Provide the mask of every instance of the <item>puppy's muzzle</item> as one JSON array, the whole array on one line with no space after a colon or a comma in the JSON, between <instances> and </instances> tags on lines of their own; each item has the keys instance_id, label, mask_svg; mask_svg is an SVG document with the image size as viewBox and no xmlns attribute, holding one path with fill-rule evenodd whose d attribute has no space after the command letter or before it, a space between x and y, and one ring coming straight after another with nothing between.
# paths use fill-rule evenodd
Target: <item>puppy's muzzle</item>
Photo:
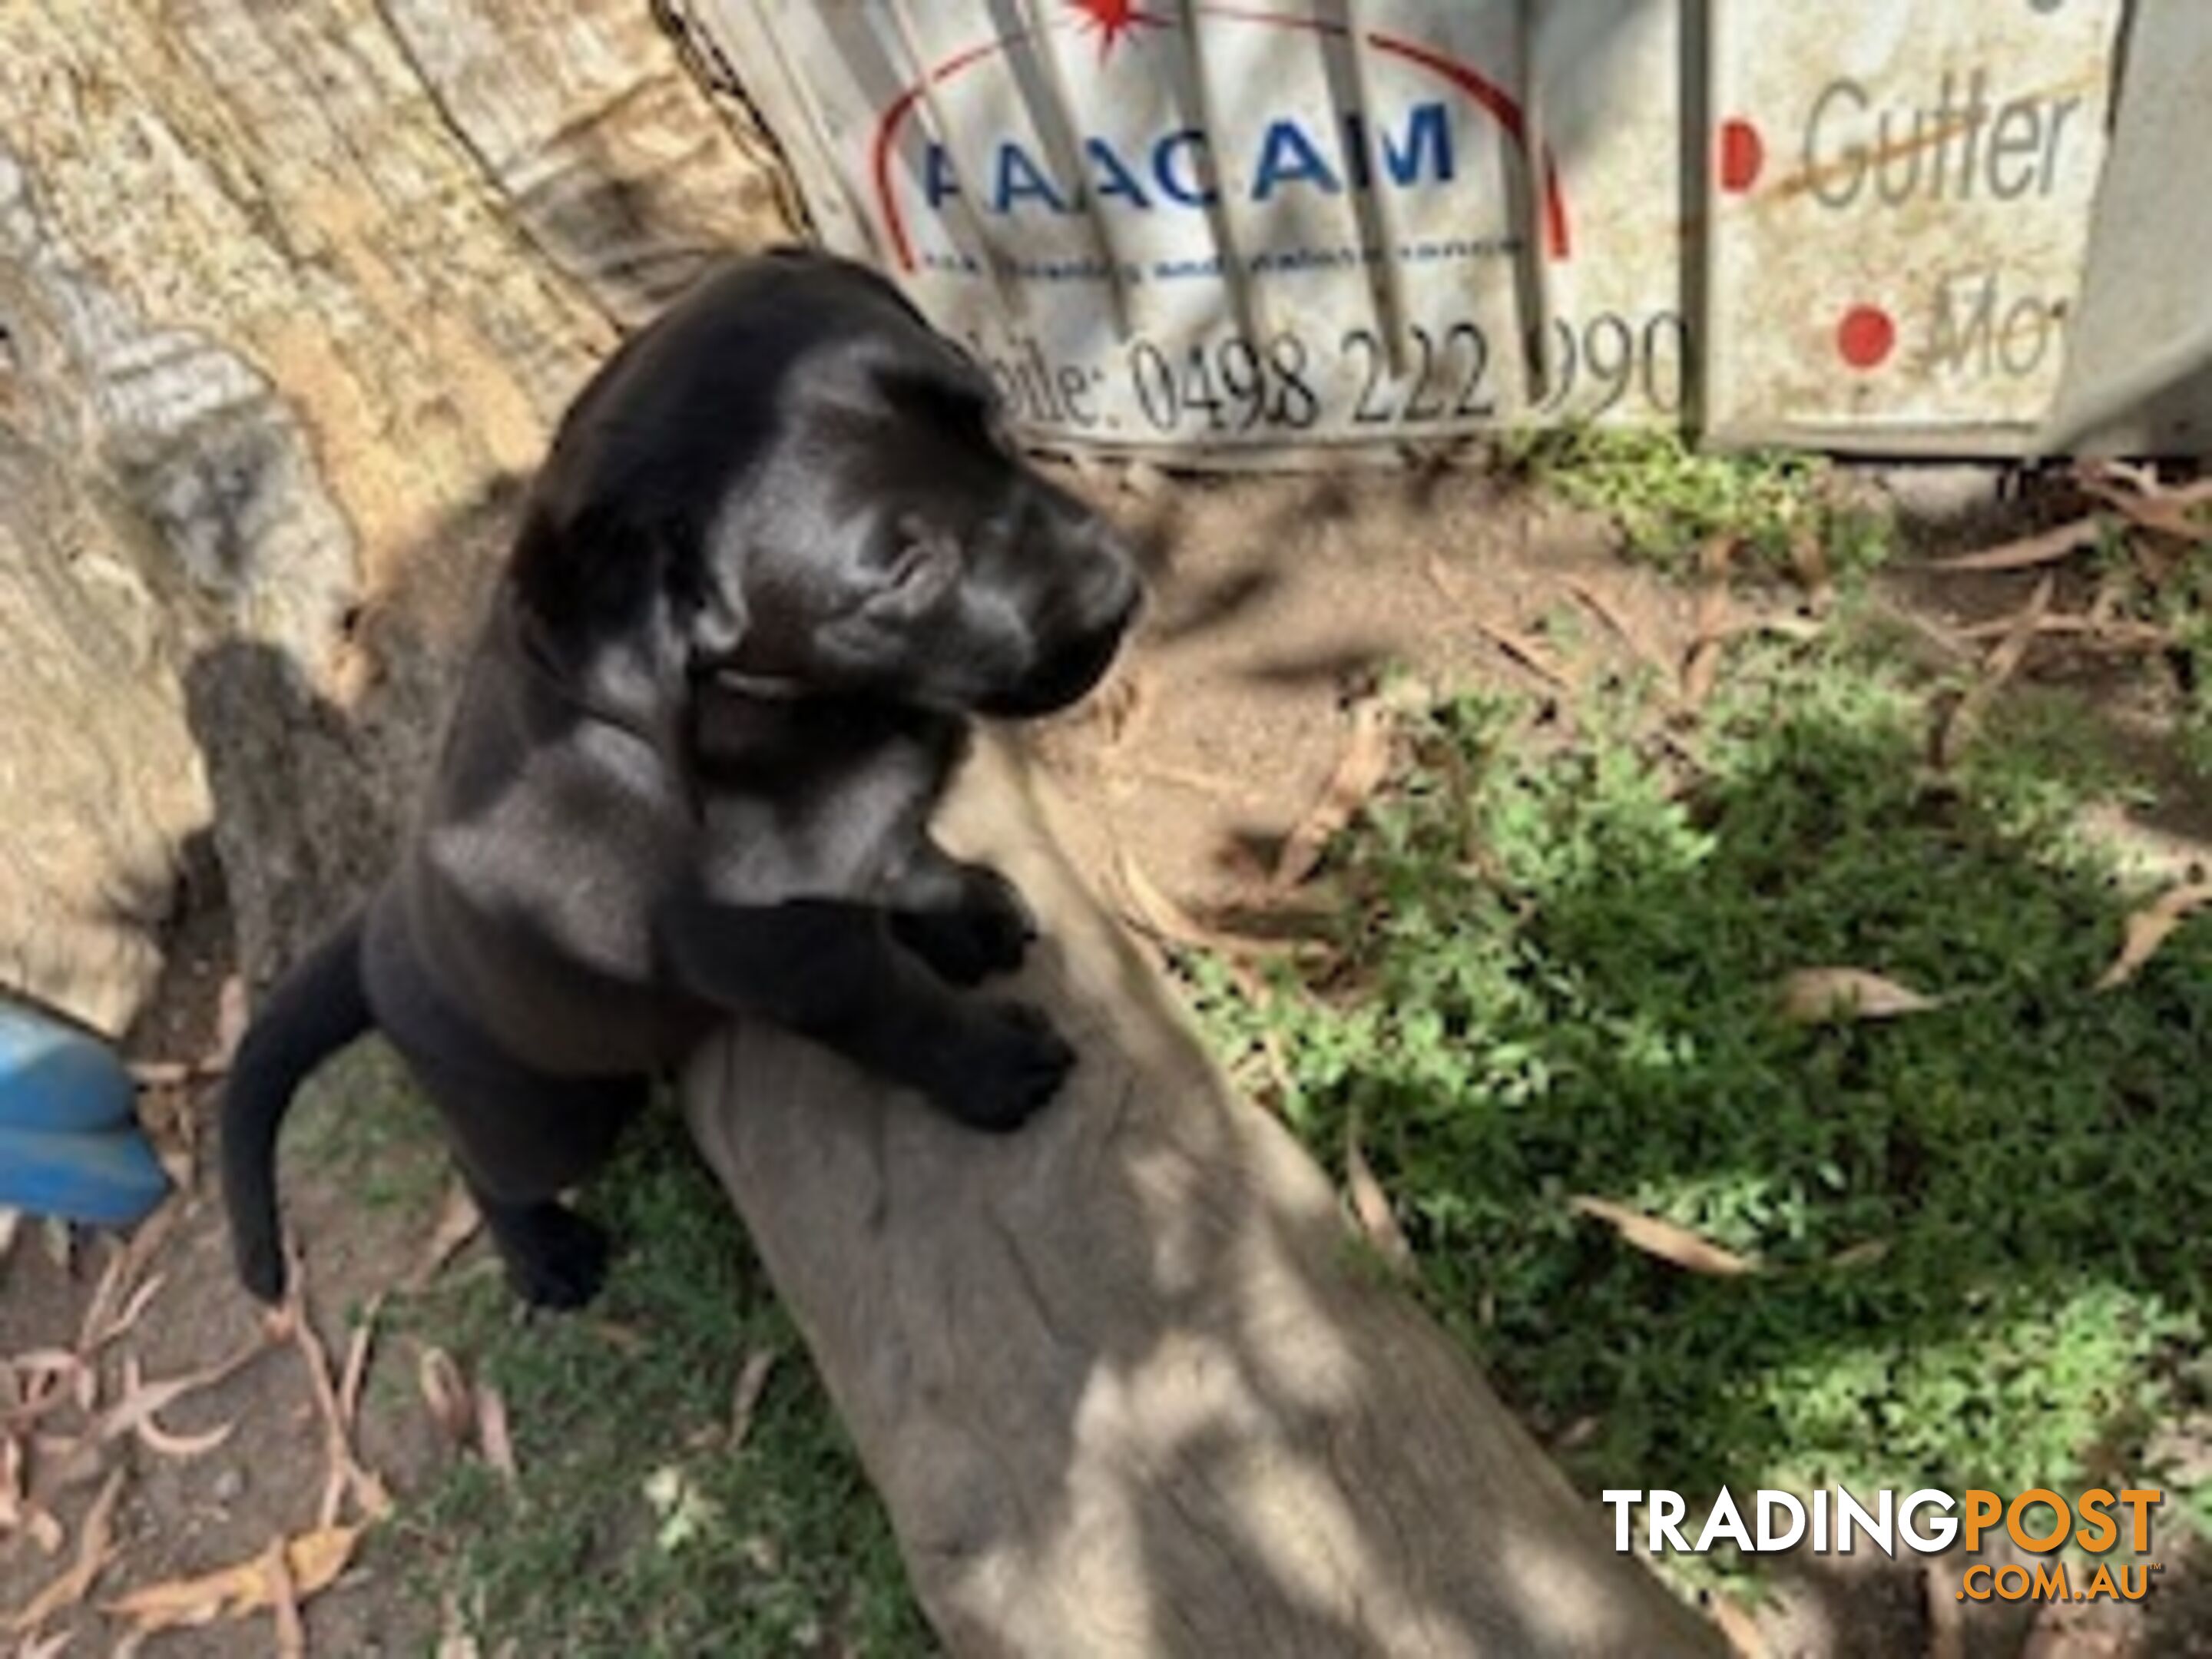
<instances>
[{"instance_id":1,"label":"puppy's muzzle","mask_svg":"<svg viewBox=\"0 0 2212 1659\"><path fill-rule=\"evenodd\" d=\"M982 712L1007 718L1029 718L1053 712L1080 699L1105 675L1123 639L1141 610L1144 592L1134 563L1116 533L1096 522L1079 533L1085 550L1051 608L1053 615L1031 667L1016 687L992 702Z\"/></svg>"}]
</instances>

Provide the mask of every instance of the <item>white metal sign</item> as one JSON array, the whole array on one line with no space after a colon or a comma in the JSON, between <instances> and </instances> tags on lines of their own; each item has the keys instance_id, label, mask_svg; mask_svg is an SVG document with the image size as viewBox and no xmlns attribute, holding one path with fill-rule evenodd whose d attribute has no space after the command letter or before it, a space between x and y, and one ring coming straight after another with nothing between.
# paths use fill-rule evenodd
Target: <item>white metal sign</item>
<instances>
[{"instance_id":1,"label":"white metal sign","mask_svg":"<svg viewBox=\"0 0 2212 1659\"><path fill-rule=\"evenodd\" d=\"M2056 387L2105 141L2105 102L2118 0L1874 0L1844 9L1735 0L711 0L719 33L793 164L825 240L877 264L991 370L1026 436L1057 447L1218 459L1437 441L1489 428L1571 421L1670 422L1705 415L1728 436L1889 443L1928 433L2023 443ZM1692 409L1702 362L1710 396Z\"/></svg>"},{"instance_id":2,"label":"white metal sign","mask_svg":"<svg viewBox=\"0 0 2212 1659\"><path fill-rule=\"evenodd\" d=\"M2123 0L1991 0L1937 5L1924 0L1865 0L1846 8L1775 5L1769 0L1717 0L1711 69L1717 136L1717 188L1711 240L1710 425L1717 437L1856 446L2002 447L2026 441L2043 421L2057 392L2086 264L2093 199L2107 152L2112 54Z\"/></svg>"},{"instance_id":3,"label":"white metal sign","mask_svg":"<svg viewBox=\"0 0 2212 1659\"><path fill-rule=\"evenodd\" d=\"M732 0L722 14L738 63L768 68L757 93L793 155L832 243L872 257L992 368L1030 436L1110 449L1258 449L1437 438L1559 411L1671 416L1681 396L1686 339L1670 267L1654 295L1559 280L1565 267L1601 268L1613 228L1577 215L1567 167L1534 130L1519 72L1528 49L1516 0L1213 5L1108 0L910 5ZM1555 392L1530 374L1550 304L1588 297L1596 308L1559 318Z\"/></svg>"}]
</instances>

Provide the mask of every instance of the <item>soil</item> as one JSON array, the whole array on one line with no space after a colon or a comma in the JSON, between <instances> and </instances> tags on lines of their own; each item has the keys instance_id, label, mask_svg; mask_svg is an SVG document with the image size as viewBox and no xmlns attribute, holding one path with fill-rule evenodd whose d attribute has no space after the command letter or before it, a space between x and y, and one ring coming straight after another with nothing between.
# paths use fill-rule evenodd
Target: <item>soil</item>
<instances>
[{"instance_id":1,"label":"soil","mask_svg":"<svg viewBox=\"0 0 2212 1659\"><path fill-rule=\"evenodd\" d=\"M1622 563L1602 520L1543 504L1482 471L1176 482L1134 471L1080 479L1145 534L1155 594L1133 647L1101 694L1040 734L1038 750L1073 807L1067 830L1081 863L1127 909L1131 866L1180 908L1202 918L1257 904L1279 846L1319 798L1346 748L1348 702L1392 668L1431 681L1488 682L1571 704L1571 678L1607 665L1676 670L1697 633L1693 603L1683 588ZM46 1497L66 1534L58 1556L0 1530L0 1609L17 1608L70 1565L108 1469L124 1471L111 1561L88 1604L141 1586L243 1563L316 1526L329 1468L325 1428L301 1348L282 1342L158 1414L161 1429L181 1436L230 1424L222 1443L191 1457L167 1455L125 1436L78 1457L68 1486ZM264 1342L259 1314L234 1284L207 1158L210 1084L200 1084L161 1125L161 1141L190 1175L142 1275L157 1287L138 1319L99 1355L103 1406L121 1396L126 1362L156 1381L210 1365ZM363 1206L334 1178L297 1159L286 1167L287 1218L304 1242L308 1305L334 1369L346 1354L348 1315L403 1279L425 1249L420 1215ZM126 1044L135 1060L191 1062L216 1051L231 949L218 884L202 869L190 880L163 986ZM95 1288L124 1243L82 1236L65 1254L29 1224L0 1263L0 1357L74 1345ZM372 1542L354 1568L301 1608L310 1652L356 1656L429 1650L442 1623L383 1562ZM372 1347L358 1431L359 1456L403 1498L452 1454L422 1403L404 1343ZM151 1638L148 1652L210 1656L269 1648L276 1626L262 1613ZM1983 604L2001 610L2018 583L1904 592L1940 629ZM1856 1641L1923 1640L1922 1599L1917 1583L1893 1596L1850 1594L1851 1607L1904 1607ZM123 1627L85 1607L43 1626L78 1638L71 1652L107 1650ZM2053 1629L2037 1637L2039 1656L2116 1651L2098 1632ZM2014 1624L1948 1650L2003 1652L2027 1633ZM1793 1641L1822 1614L1800 1607L1773 1631ZM2207 823L2162 826L2202 854ZM1942 532L1972 539L1978 523Z\"/></svg>"}]
</instances>

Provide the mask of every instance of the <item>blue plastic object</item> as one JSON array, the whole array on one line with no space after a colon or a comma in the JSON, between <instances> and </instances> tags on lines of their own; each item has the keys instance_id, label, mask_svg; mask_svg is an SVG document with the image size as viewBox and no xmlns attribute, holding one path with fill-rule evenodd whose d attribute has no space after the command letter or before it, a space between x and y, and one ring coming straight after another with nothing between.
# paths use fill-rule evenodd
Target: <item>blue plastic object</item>
<instances>
[{"instance_id":1,"label":"blue plastic object","mask_svg":"<svg viewBox=\"0 0 2212 1659\"><path fill-rule=\"evenodd\" d=\"M0 1000L0 1206L98 1224L126 1225L150 1212L167 1193L168 1182L135 1118L133 1080L112 1052L96 1038L55 1018Z\"/></svg>"},{"instance_id":2,"label":"blue plastic object","mask_svg":"<svg viewBox=\"0 0 2212 1659\"><path fill-rule=\"evenodd\" d=\"M135 1131L77 1134L0 1126L0 1205L88 1224L123 1226L136 1223L157 1206L167 1190L168 1180L143 1136Z\"/></svg>"}]
</instances>

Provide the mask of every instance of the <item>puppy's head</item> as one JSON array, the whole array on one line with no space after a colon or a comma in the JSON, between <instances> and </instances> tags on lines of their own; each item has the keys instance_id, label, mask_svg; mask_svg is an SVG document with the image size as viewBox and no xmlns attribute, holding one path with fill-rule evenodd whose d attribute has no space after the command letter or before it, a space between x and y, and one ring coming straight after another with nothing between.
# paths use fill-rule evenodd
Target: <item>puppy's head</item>
<instances>
[{"instance_id":1,"label":"puppy's head","mask_svg":"<svg viewBox=\"0 0 2212 1659\"><path fill-rule=\"evenodd\" d=\"M991 382L875 274L848 262L795 251L744 262L709 280L623 348L570 410L538 486L514 565L517 591L548 627L577 642L635 630L653 631L690 683L715 678L815 694L864 696L1012 717L1045 713L1080 697L1104 672L1138 603L1139 586L1127 550L1106 522L1030 466L1006 441Z\"/></svg>"}]
</instances>

